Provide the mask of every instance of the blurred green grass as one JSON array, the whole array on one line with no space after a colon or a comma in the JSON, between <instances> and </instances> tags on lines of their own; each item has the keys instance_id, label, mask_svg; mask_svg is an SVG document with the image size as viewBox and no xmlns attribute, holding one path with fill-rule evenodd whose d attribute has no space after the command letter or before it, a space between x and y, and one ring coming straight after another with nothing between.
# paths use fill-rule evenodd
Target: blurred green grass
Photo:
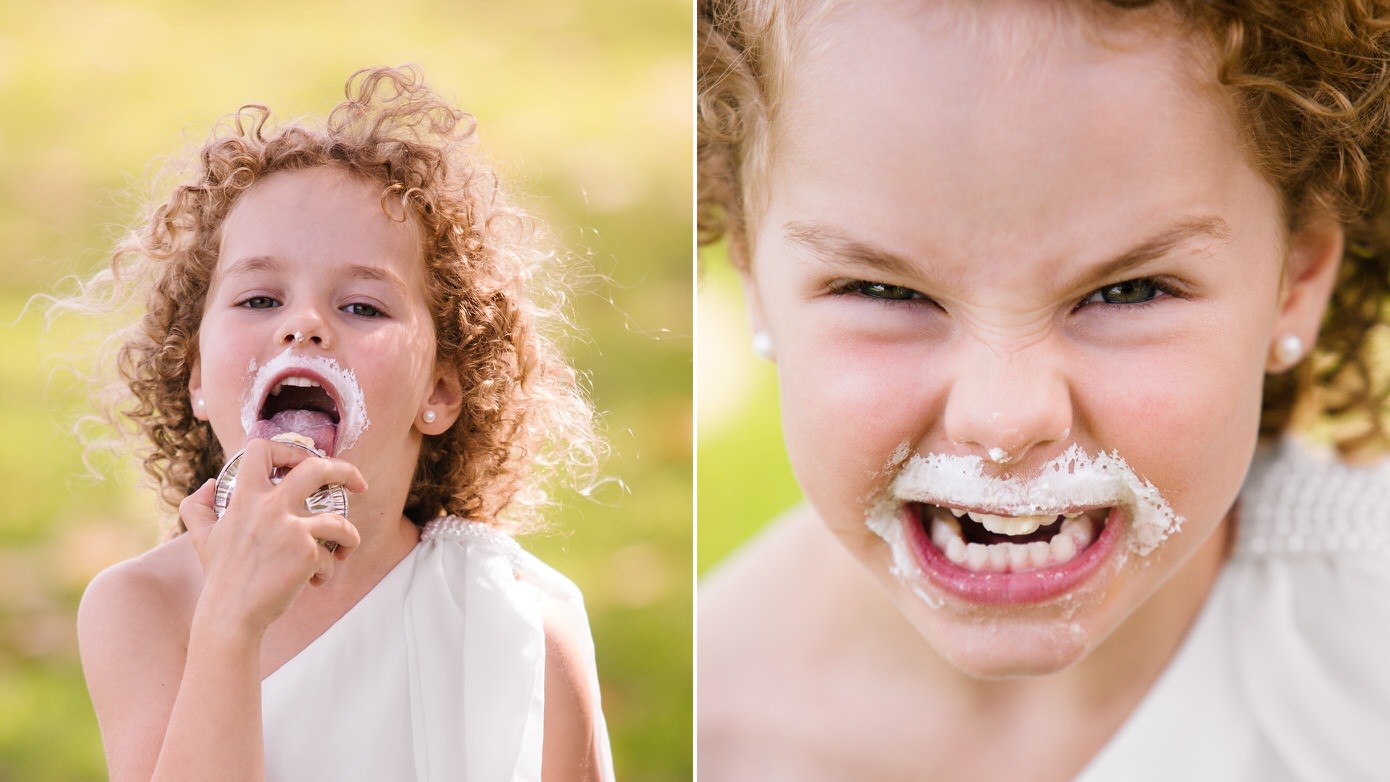
<instances>
[{"instance_id":1,"label":"blurred green grass","mask_svg":"<svg viewBox=\"0 0 1390 782\"><path fill-rule=\"evenodd\" d=\"M697 570L706 573L772 519L798 502L802 496L788 464L783 443L774 365L753 354L742 292L722 245L701 251L701 277L697 298L698 350L697 409L697 505L698 513Z\"/></svg>"},{"instance_id":2,"label":"blurred green grass","mask_svg":"<svg viewBox=\"0 0 1390 782\"><path fill-rule=\"evenodd\" d=\"M22 313L31 294L59 290L62 277L99 268L113 239L130 223L160 159L201 140L212 122L245 102L267 103L279 118L321 114L338 101L347 75L363 65L419 63L434 87L479 118L481 144L516 193L604 278L574 302L583 337L572 346L576 363L589 379L614 449L606 473L616 479L592 501L568 497L551 530L525 543L578 582L589 606L618 773L625 781L691 778L691 157L691 17L689 5L675 0L595 0L581 4L528 0L494 4L448 0L402 0L387 7L362 2L194 4L163 0L60 2L0 6L0 319L0 495L8 500L0 517L0 780L103 780L100 742L77 662L72 619L81 590L99 569L155 544L160 530L151 499L129 467L106 465L107 480L90 478L69 431L86 407L84 388L58 367L93 326L68 317L44 334L41 312Z\"/></svg>"}]
</instances>

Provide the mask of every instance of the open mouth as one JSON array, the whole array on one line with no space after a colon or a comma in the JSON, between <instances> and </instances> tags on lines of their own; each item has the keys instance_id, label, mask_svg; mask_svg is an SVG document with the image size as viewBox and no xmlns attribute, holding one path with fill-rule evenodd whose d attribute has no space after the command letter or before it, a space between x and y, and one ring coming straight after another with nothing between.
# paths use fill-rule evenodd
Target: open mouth
<instances>
[{"instance_id":1,"label":"open mouth","mask_svg":"<svg viewBox=\"0 0 1390 782\"><path fill-rule=\"evenodd\" d=\"M1078 509L1054 514L1028 515L998 515L975 510L917 502L908 503L907 510L933 546L952 564L975 573L1020 573L1061 567L1075 560L1095 542L1105 527L1111 508Z\"/></svg>"},{"instance_id":2,"label":"open mouth","mask_svg":"<svg viewBox=\"0 0 1390 782\"><path fill-rule=\"evenodd\" d=\"M1117 550L1130 514L1127 508L1112 504L1028 513L994 513L934 501L912 500L887 506L870 518L870 528L886 540L893 552L894 571L930 603L937 599L920 590L926 582L969 603L979 605L1039 604L1066 596L1085 586Z\"/></svg>"},{"instance_id":3,"label":"open mouth","mask_svg":"<svg viewBox=\"0 0 1390 782\"><path fill-rule=\"evenodd\" d=\"M294 433L313 440L315 448L329 455L338 456L354 447L358 439L369 427L364 395L353 371L343 367L330 357L298 355L287 349L260 366L253 361L247 368L254 378L244 398L241 419L243 430L249 439L273 437L278 434Z\"/></svg>"},{"instance_id":4,"label":"open mouth","mask_svg":"<svg viewBox=\"0 0 1390 782\"><path fill-rule=\"evenodd\" d=\"M249 438L269 438L286 433L295 433L312 440L316 449L327 454L333 454L341 418L337 399L320 378L302 370L292 370L275 379L269 384L265 397L260 404L255 422L247 433Z\"/></svg>"},{"instance_id":5,"label":"open mouth","mask_svg":"<svg viewBox=\"0 0 1390 782\"><path fill-rule=\"evenodd\" d=\"M1102 570L1110 564L1125 562L1130 554L1146 557L1181 527L1182 520L1151 483L1137 474L1115 451L1090 454L1074 443L1064 452L1023 476L988 475L980 456L931 453L892 458L885 469L897 472L882 497L869 498L865 520L868 529L887 543L892 557L892 572L932 606L948 594L972 604L1012 605L1051 602L1103 582Z\"/></svg>"}]
</instances>

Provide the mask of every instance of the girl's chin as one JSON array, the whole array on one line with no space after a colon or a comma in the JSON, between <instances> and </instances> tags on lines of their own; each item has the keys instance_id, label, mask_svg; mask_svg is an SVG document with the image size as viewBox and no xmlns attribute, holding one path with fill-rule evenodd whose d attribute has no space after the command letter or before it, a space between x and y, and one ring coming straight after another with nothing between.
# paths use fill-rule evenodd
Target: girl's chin
<instances>
[{"instance_id":1,"label":"girl's chin","mask_svg":"<svg viewBox=\"0 0 1390 782\"><path fill-rule=\"evenodd\" d=\"M1081 660L1093 649L1093 634L1082 621L1045 618L959 616L950 611L927 608L911 593L902 596L917 603L908 609L910 621L941 658L966 675L981 679L998 679L1049 675L1064 670Z\"/></svg>"}]
</instances>

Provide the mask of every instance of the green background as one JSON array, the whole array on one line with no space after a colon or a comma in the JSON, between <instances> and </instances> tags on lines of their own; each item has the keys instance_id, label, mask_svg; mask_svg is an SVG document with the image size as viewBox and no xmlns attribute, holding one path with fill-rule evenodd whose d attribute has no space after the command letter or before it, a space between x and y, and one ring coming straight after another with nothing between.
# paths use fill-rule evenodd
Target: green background
<instances>
[{"instance_id":1,"label":"green background","mask_svg":"<svg viewBox=\"0 0 1390 782\"><path fill-rule=\"evenodd\" d=\"M697 393L698 511L698 570L704 574L772 519L797 503L802 498L787 461L781 430L775 365L753 354L742 290L721 244L700 252L701 273L697 310L699 340Z\"/></svg>"},{"instance_id":2,"label":"green background","mask_svg":"<svg viewBox=\"0 0 1390 782\"><path fill-rule=\"evenodd\" d=\"M76 604L88 580L103 567L155 545L163 525L131 469L102 460L103 479L90 476L70 430L86 411L85 390L63 366L83 363L79 345L97 327L70 316L45 331L41 307L24 307L34 293L72 293L65 276L94 271L133 218L161 159L200 142L213 122L245 102L267 103L279 118L323 114L340 99L346 76L361 66L413 62L422 66L430 84L479 119L481 144L514 192L603 277L574 302L583 337L572 345L576 362L588 377L614 451L605 472L614 478L592 501L567 496L552 531L524 542L579 583L589 605L619 779L672 780L691 777L691 93L691 6L677 0L517 1L498 3L420 0L274 3L63 1L0 5L0 403L0 780L103 780L99 735L80 676L73 625Z\"/></svg>"}]
</instances>

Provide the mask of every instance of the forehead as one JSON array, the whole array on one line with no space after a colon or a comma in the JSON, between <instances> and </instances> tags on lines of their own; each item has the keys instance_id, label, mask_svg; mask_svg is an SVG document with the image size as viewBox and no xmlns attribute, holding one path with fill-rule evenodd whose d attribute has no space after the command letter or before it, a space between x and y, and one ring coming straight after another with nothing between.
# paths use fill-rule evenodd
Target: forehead
<instances>
[{"instance_id":1,"label":"forehead","mask_svg":"<svg viewBox=\"0 0 1390 782\"><path fill-rule=\"evenodd\" d=\"M1242 155L1233 115L1204 50L1176 23L1148 13L1090 18L1064 4L1017 2L914 4L866 2L841 5L801 37L776 115L769 185L772 206L791 204L799 218L851 224L873 235L903 234L903 227L974 256L1035 251L1061 256L1076 253L1095 232L1230 201L1236 178L1248 186L1250 169ZM938 254L940 247L896 247L907 255Z\"/></svg>"},{"instance_id":2,"label":"forehead","mask_svg":"<svg viewBox=\"0 0 1390 782\"><path fill-rule=\"evenodd\" d=\"M383 209L382 186L339 169L320 167L312 169L276 172L257 182L237 199L221 227L219 270L246 258L269 258L289 264L385 266L408 282L423 278L423 263L418 224L411 216L396 220Z\"/></svg>"}]
</instances>

